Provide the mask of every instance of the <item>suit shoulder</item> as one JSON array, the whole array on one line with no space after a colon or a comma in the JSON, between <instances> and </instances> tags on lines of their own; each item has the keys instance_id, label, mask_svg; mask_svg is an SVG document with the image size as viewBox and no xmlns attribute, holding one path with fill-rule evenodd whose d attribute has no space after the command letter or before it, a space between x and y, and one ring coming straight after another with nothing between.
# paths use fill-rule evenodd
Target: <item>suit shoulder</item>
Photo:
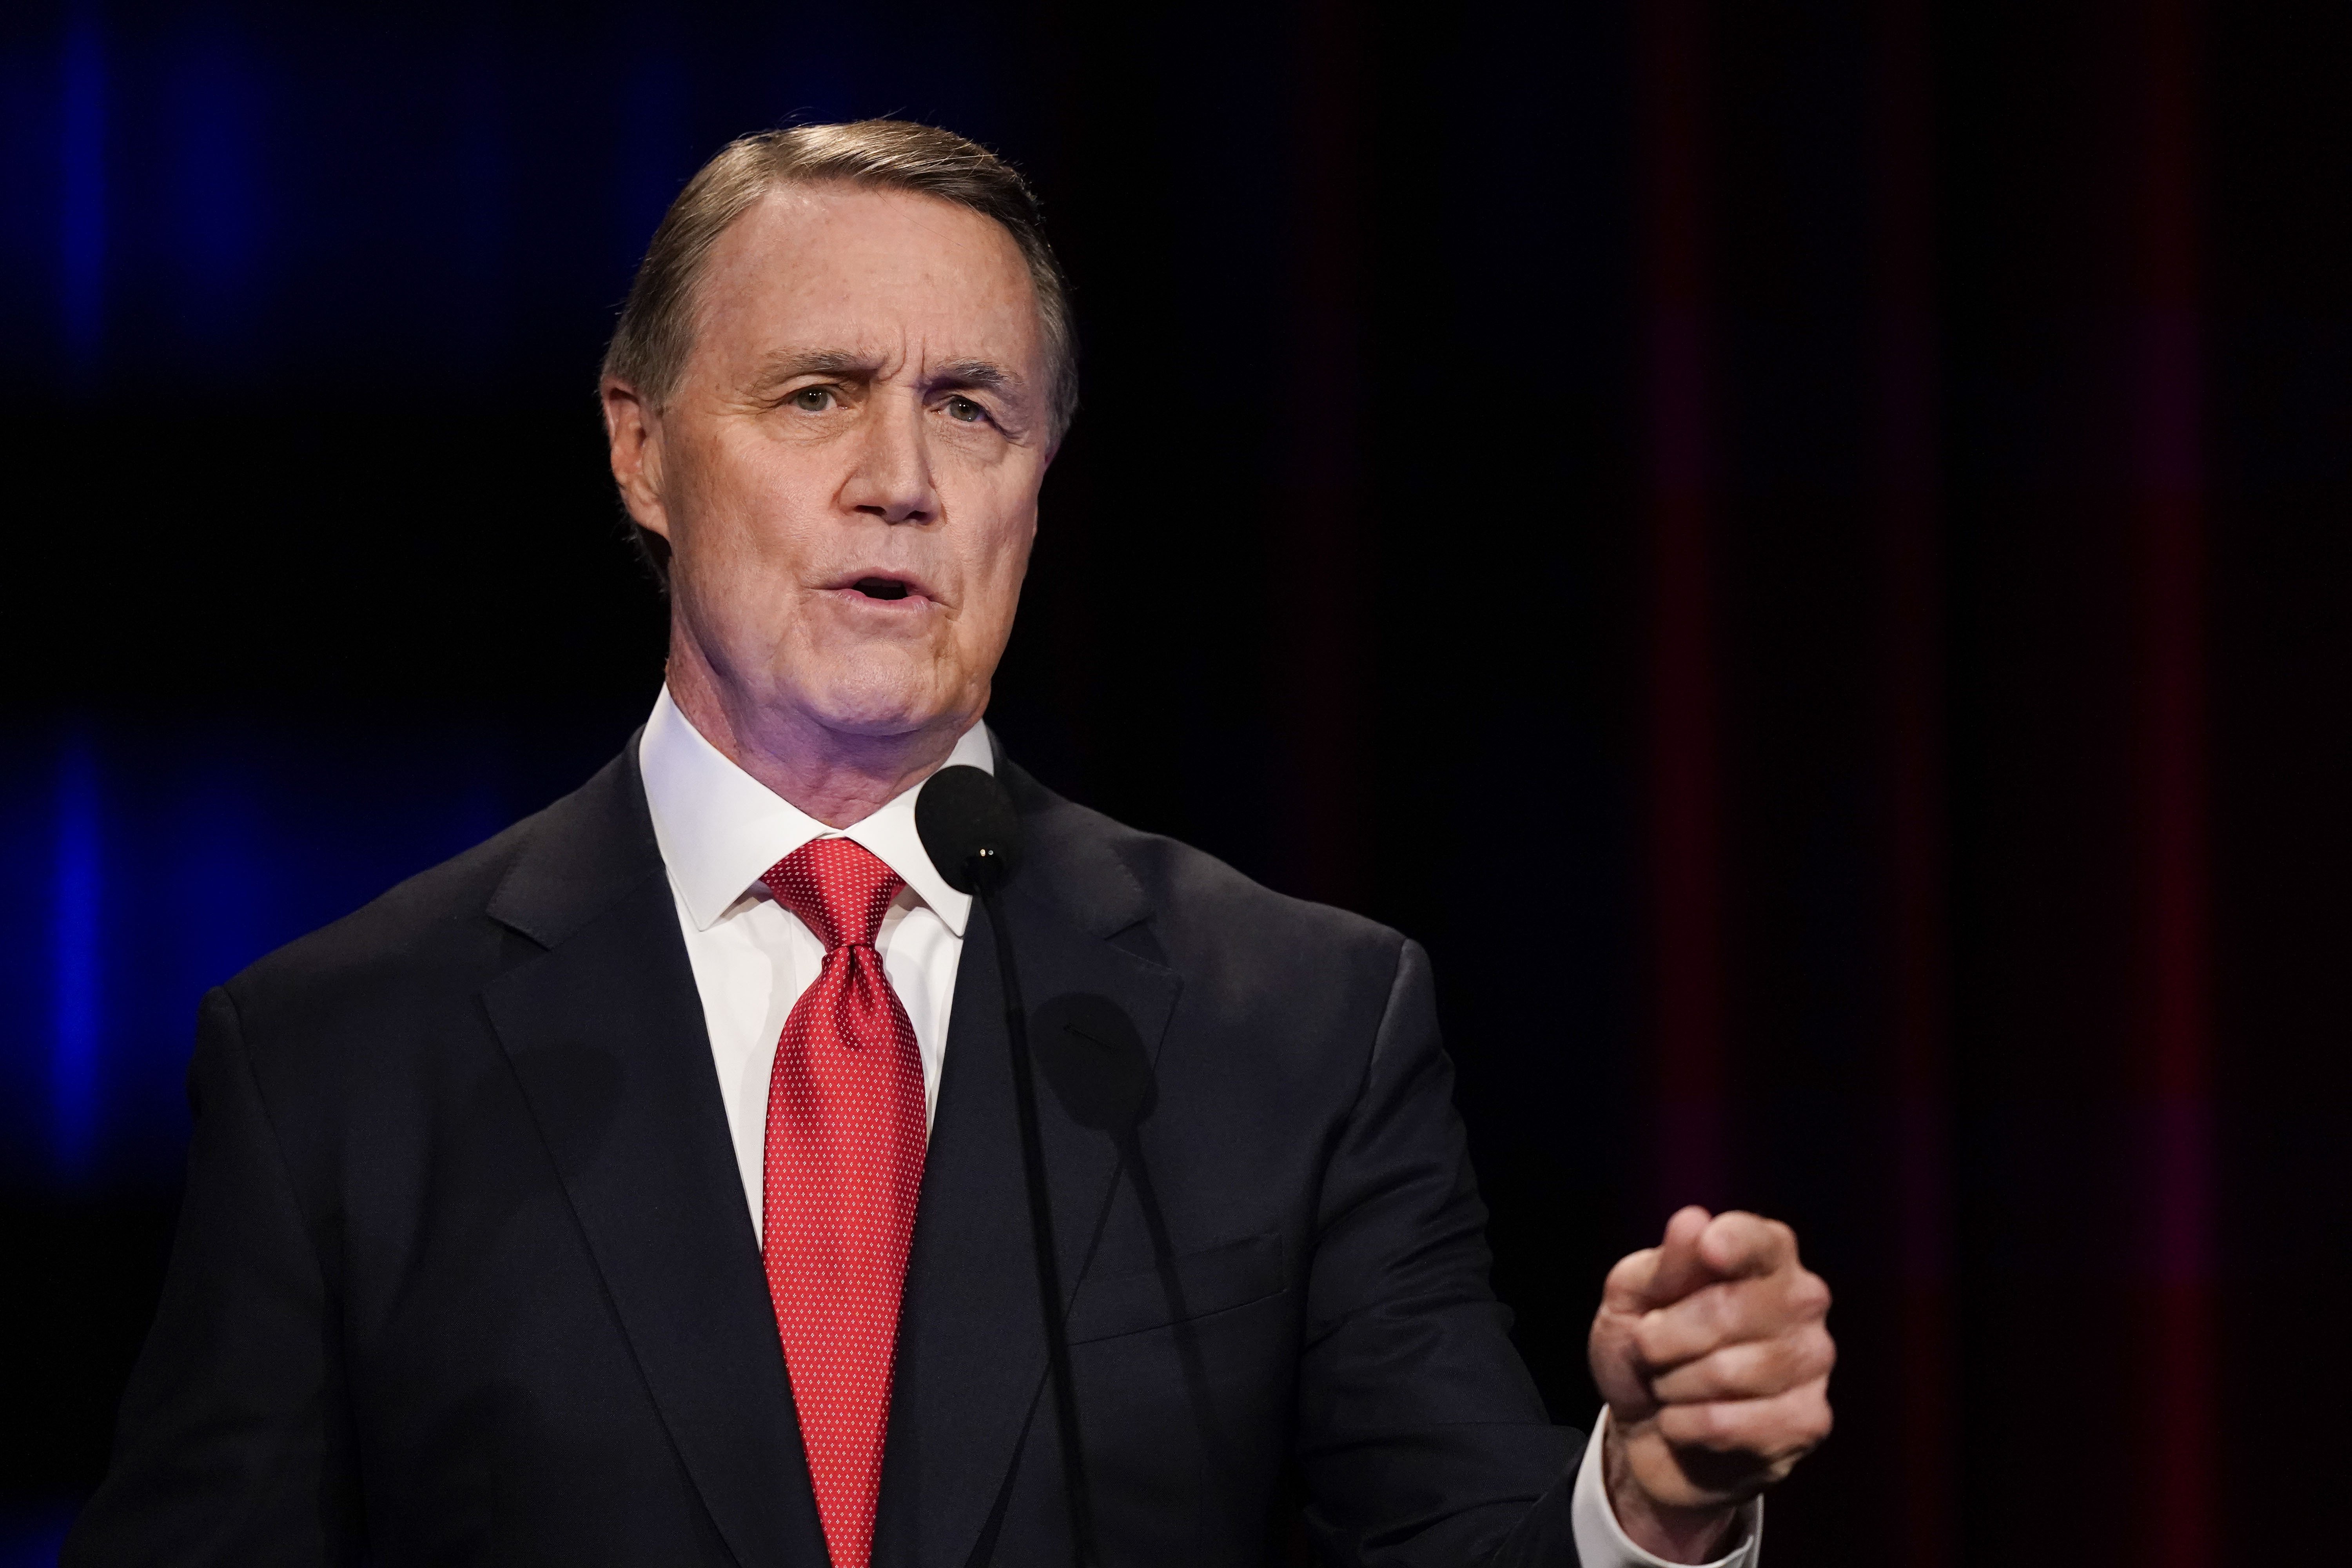
<instances>
[{"instance_id":1,"label":"suit shoulder","mask_svg":"<svg viewBox=\"0 0 2352 1568\"><path fill-rule=\"evenodd\" d=\"M1359 1084L1411 977L1426 970L1412 963L1405 936L1366 917L1270 889L1213 855L1172 838L1129 827L1099 813L1057 801L1032 817L1063 905L1110 944L1181 977L1185 1036L1230 1071L1250 1075L1276 1104L1295 1092L1318 1104Z\"/></svg>"},{"instance_id":2,"label":"suit shoulder","mask_svg":"<svg viewBox=\"0 0 2352 1568\"><path fill-rule=\"evenodd\" d=\"M482 843L394 885L359 909L267 954L226 984L241 1010L296 993L344 994L419 971L446 968L486 934L486 911L493 895L547 813L543 811L521 819Z\"/></svg>"},{"instance_id":3,"label":"suit shoulder","mask_svg":"<svg viewBox=\"0 0 2352 1568\"><path fill-rule=\"evenodd\" d=\"M1268 888L1218 858L1175 838L1131 827L1093 809L1057 799L1054 814L1066 819L1055 826L1073 839L1093 841L1131 878L1150 921L1163 942L1192 946L1202 942L1260 943L1304 960L1316 954L1348 955L1391 972L1407 939L1401 932L1370 919L1337 907L1291 896Z\"/></svg>"}]
</instances>

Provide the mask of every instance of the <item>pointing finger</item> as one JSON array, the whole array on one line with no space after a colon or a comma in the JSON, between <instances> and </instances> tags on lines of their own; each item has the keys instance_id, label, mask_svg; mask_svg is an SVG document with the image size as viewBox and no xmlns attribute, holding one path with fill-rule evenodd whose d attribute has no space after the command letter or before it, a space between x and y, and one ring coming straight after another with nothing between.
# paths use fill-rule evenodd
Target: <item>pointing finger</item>
<instances>
[{"instance_id":1,"label":"pointing finger","mask_svg":"<svg viewBox=\"0 0 2352 1568\"><path fill-rule=\"evenodd\" d=\"M1786 1224L1742 1211L1728 1211L1715 1217L1694 1241L1697 1257L1717 1278L1729 1279L1765 1275L1795 1262L1798 1251L1795 1234Z\"/></svg>"},{"instance_id":2,"label":"pointing finger","mask_svg":"<svg viewBox=\"0 0 2352 1568\"><path fill-rule=\"evenodd\" d=\"M1716 1275L1700 1256L1699 1244L1710 1223L1709 1212L1697 1205L1688 1205L1677 1211L1668 1222L1654 1271L1641 1290L1644 1307L1658 1308L1678 1300L1710 1281Z\"/></svg>"},{"instance_id":3,"label":"pointing finger","mask_svg":"<svg viewBox=\"0 0 2352 1568\"><path fill-rule=\"evenodd\" d=\"M1634 1318L1649 1309L1648 1289L1660 1260L1660 1248L1651 1247L1627 1255L1612 1268L1604 1282L1601 1310L1604 1317L1612 1314Z\"/></svg>"},{"instance_id":4,"label":"pointing finger","mask_svg":"<svg viewBox=\"0 0 2352 1568\"><path fill-rule=\"evenodd\" d=\"M1628 1254L1612 1269L1604 1283L1602 1313L1635 1316L1685 1294L1699 1281L1685 1282L1694 1265L1696 1238L1704 1230L1708 1217L1706 1211L1692 1205L1671 1217L1665 1234L1665 1245Z\"/></svg>"}]
</instances>

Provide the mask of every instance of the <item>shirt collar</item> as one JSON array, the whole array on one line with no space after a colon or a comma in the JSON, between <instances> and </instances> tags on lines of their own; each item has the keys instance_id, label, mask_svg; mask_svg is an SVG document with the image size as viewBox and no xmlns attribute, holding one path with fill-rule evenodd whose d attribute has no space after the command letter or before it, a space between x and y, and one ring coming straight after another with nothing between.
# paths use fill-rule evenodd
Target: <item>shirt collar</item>
<instances>
[{"instance_id":1,"label":"shirt collar","mask_svg":"<svg viewBox=\"0 0 2352 1568\"><path fill-rule=\"evenodd\" d=\"M972 899L946 884L922 847L913 814L919 785L910 786L859 823L837 830L817 821L764 786L712 745L677 708L665 686L643 732L638 760L658 847L696 929L707 931L723 918L771 867L812 839L831 835L850 838L883 860L957 937L963 933ZM993 750L983 724L966 731L942 765L968 764L993 773Z\"/></svg>"}]
</instances>

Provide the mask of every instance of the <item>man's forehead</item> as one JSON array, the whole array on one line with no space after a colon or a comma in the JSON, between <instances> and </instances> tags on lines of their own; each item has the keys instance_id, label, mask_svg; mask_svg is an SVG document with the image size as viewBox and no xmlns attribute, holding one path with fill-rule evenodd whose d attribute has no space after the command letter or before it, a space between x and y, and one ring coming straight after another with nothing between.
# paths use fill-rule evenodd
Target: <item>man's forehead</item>
<instances>
[{"instance_id":1,"label":"man's forehead","mask_svg":"<svg viewBox=\"0 0 2352 1568\"><path fill-rule=\"evenodd\" d=\"M943 292L1020 297L1029 293L1028 271L1017 244L1001 224L971 209L919 193L831 186L783 186L766 195L721 235L711 259L713 271L821 296L861 292L918 285Z\"/></svg>"},{"instance_id":2,"label":"man's forehead","mask_svg":"<svg viewBox=\"0 0 2352 1568\"><path fill-rule=\"evenodd\" d=\"M707 275L706 320L724 324L739 347L768 360L788 353L843 354L868 363L908 355L1000 361L1037 352L1036 302L1024 259L1009 234L985 215L916 192L789 186L772 192L719 237Z\"/></svg>"}]
</instances>

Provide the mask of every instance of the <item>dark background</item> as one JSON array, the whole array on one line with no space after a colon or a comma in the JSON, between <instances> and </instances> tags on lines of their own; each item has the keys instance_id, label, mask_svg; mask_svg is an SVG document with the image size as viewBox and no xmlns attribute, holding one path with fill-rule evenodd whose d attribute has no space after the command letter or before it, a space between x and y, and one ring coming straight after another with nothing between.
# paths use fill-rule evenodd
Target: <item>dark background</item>
<instances>
[{"instance_id":1,"label":"dark background","mask_svg":"<svg viewBox=\"0 0 2352 1568\"><path fill-rule=\"evenodd\" d=\"M0 1563L41 1563L101 1466L112 1405L161 1273L185 1124L176 1084L202 987L571 786L622 742L657 689L663 627L604 479L592 375L632 262L677 184L729 135L785 121L903 111L987 140L1034 177L1077 289L1087 405L1046 488L1045 533L992 720L1019 758L1066 794L1209 848L1277 888L1366 910L1430 944L1520 1341L1562 1420L1592 1413L1580 1342L1602 1271L1686 1198L1785 1215L1838 1292L1840 1434L1769 1506L1775 1563L2182 1565L2276 1561L2338 1542L2347 1198L2347 521L2352 521L2352 128L2342 6L1859 2L924 7L181 4L17 7L0 25L0 426L7 441L0 668Z\"/></svg>"}]
</instances>

